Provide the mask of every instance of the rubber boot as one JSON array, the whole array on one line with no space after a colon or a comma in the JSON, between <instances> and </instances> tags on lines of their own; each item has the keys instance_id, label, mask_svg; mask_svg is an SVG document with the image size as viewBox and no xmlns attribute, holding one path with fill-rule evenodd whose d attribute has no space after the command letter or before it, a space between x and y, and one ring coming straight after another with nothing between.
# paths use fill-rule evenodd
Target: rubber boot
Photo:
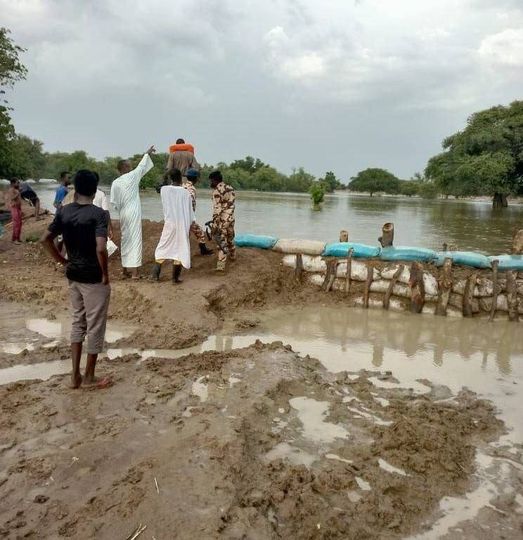
<instances>
[{"instance_id":1,"label":"rubber boot","mask_svg":"<svg viewBox=\"0 0 523 540\"><path fill-rule=\"evenodd\" d=\"M199 242L200 254L203 256L209 255L213 254L213 250L207 247L205 243L203 242L201 242L200 244Z\"/></svg>"},{"instance_id":2,"label":"rubber boot","mask_svg":"<svg viewBox=\"0 0 523 540\"><path fill-rule=\"evenodd\" d=\"M172 280L174 284L182 283L182 281L180 278L180 277L182 270L182 265L174 265L173 268L173 273Z\"/></svg>"},{"instance_id":3,"label":"rubber boot","mask_svg":"<svg viewBox=\"0 0 523 540\"><path fill-rule=\"evenodd\" d=\"M157 263L154 264L150 279L153 281L159 281L160 277L161 269L161 264Z\"/></svg>"}]
</instances>

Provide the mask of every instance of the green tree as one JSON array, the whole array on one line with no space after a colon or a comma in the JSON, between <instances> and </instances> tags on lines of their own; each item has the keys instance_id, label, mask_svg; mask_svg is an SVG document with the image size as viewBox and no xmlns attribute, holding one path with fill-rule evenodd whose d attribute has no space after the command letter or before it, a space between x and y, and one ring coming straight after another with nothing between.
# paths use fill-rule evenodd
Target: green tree
<instances>
[{"instance_id":1,"label":"green tree","mask_svg":"<svg viewBox=\"0 0 523 540\"><path fill-rule=\"evenodd\" d=\"M41 178L44 172L46 163L45 155L42 150L44 144L40 141L31 139L24 135L15 135L9 145L11 167L13 170L13 175L23 178L30 178L37 179Z\"/></svg>"},{"instance_id":2,"label":"green tree","mask_svg":"<svg viewBox=\"0 0 523 540\"><path fill-rule=\"evenodd\" d=\"M315 180L314 176L306 172L303 167L293 170L292 174L287 177L284 181L284 191L293 192L305 192L309 191Z\"/></svg>"},{"instance_id":3,"label":"green tree","mask_svg":"<svg viewBox=\"0 0 523 540\"><path fill-rule=\"evenodd\" d=\"M323 202L325 194L325 188L323 184L319 182L315 182L310 188L309 191L314 207L318 207Z\"/></svg>"},{"instance_id":4,"label":"green tree","mask_svg":"<svg viewBox=\"0 0 523 540\"><path fill-rule=\"evenodd\" d=\"M341 184L332 171L327 171L324 178L320 179L320 181L324 186L325 192L330 193L334 192L338 188L339 188Z\"/></svg>"},{"instance_id":5,"label":"green tree","mask_svg":"<svg viewBox=\"0 0 523 540\"><path fill-rule=\"evenodd\" d=\"M253 158L252 156L247 156L246 158L234 161L228 166L232 169L242 169L248 173L253 174L260 169L268 166L261 161L261 160L257 158Z\"/></svg>"},{"instance_id":6,"label":"green tree","mask_svg":"<svg viewBox=\"0 0 523 540\"><path fill-rule=\"evenodd\" d=\"M445 195L465 196L472 195L490 195L493 199L493 207L499 208L507 205L507 195L523 193L523 101L515 101L508 106L498 106L475 113L470 116L464 129L446 138L443 142L443 152L430 159L425 170L427 177L434 182Z\"/></svg>"},{"instance_id":7,"label":"green tree","mask_svg":"<svg viewBox=\"0 0 523 540\"><path fill-rule=\"evenodd\" d=\"M25 78L27 73L27 70L20 60L20 54L26 50L15 44L9 35L10 31L2 26L0 29L0 98L6 94L6 89L13 87L15 83ZM0 106L0 177L8 177L18 174L16 159L13 159L15 150L13 146L16 136L14 127L11 122L10 113L11 109L7 100L3 97Z\"/></svg>"},{"instance_id":8,"label":"green tree","mask_svg":"<svg viewBox=\"0 0 523 540\"><path fill-rule=\"evenodd\" d=\"M387 170L379 168L368 168L362 171L361 171L354 177L352 177L348 187L350 191L361 192L368 192L372 197L374 193L383 192L391 194L395 194L399 193L400 187L400 183L399 179Z\"/></svg>"},{"instance_id":9,"label":"green tree","mask_svg":"<svg viewBox=\"0 0 523 540\"><path fill-rule=\"evenodd\" d=\"M419 183L414 180L409 180L405 181L400 181L400 186L399 193L404 196L411 197L419 194Z\"/></svg>"}]
</instances>

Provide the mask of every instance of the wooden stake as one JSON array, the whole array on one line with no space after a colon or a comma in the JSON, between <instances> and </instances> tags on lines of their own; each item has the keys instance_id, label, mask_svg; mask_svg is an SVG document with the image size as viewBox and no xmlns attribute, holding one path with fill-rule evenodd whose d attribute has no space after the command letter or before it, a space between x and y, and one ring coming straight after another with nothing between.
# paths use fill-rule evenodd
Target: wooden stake
<instances>
[{"instance_id":1,"label":"wooden stake","mask_svg":"<svg viewBox=\"0 0 523 540\"><path fill-rule=\"evenodd\" d=\"M295 270L294 274L297 281L301 282L303 273L303 259L302 254L298 254L296 255L295 266Z\"/></svg>"},{"instance_id":2,"label":"wooden stake","mask_svg":"<svg viewBox=\"0 0 523 540\"><path fill-rule=\"evenodd\" d=\"M382 236L378 238L378 240L382 247L389 247L393 245L394 235L394 224L389 222L383 225L382 230Z\"/></svg>"},{"instance_id":3,"label":"wooden stake","mask_svg":"<svg viewBox=\"0 0 523 540\"><path fill-rule=\"evenodd\" d=\"M327 293L331 290L334 284L336 277L336 273L338 262L335 258L327 262L327 271L325 279L323 284L323 288Z\"/></svg>"},{"instance_id":4,"label":"wooden stake","mask_svg":"<svg viewBox=\"0 0 523 540\"><path fill-rule=\"evenodd\" d=\"M349 236L349 234L347 230L341 230L340 233L339 238L339 242L348 242Z\"/></svg>"},{"instance_id":5,"label":"wooden stake","mask_svg":"<svg viewBox=\"0 0 523 540\"><path fill-rule=\"evenodd\" d=\"M511 271L506 272L506 281L508 309L509 321L517 322L519 320L518 305L517 291L516 278L517 272Z\"/></svg>"},{"instance_id":6,"label":"wooden stake","mask_svg":"<svg viewBox=\"0 0 523 540\"><path fill-rule=\"evenodd\" d=\"M497 260L492 261L493 281L493 291L491 311L490 312L489 321L492 321L494 318L497 306L498 288L498 269L499 261Z\"/></svg>"},{"instance_id":7,"label":"wooden stake","mask_svg":"<svg viewBox=\"0 0 523 540\"><path fill-rule=\"evenodd\" d=\"M409 285L411 289L411 312L416 313L421 313L425 300L425 292L423 278L423 268L421 264L417 262L413 262L411 266Z\"/></svg>"},{"instance_id":8,"label":"wooden stake","mask_svg":"<svg viewBox=\"0 0 523 540\"><path fill-rule=\"evenodd\" d=\"M369 302L370 288L373 281L374 273L374 269L372 266L368 266L367 269L367 277L364 295L364 307L367 308L369 307Z\"/></svg>"},{"instance_id":9,"label":"wooden stake","mask_svg":"<svg viewBox=\"0 0 523 540\"><path fill-rule=\"evenodd\" d=\"M394 274L388 288L383 301L383 308L386 310L390 309L389 308L390 300L391 294L392 296L394 286L404 269L404 265L400 265L396 272Z\"/></svg>"},{"instance_id":10,"label":"wooden stake","mask_svg":"<svg viewBox=\"0 0 523 540\"><path fill-rule=\"evenodd\" d=\"M463 296L462 311L464 317L473 317L472 302L473 298L474 290L477 280L477 273L472 273L469 277L466 282Z\"/></svg>"},{"instance_id":11,"label":"wooden stake","mask_svg":"<svg viewBox=\"0 0 523 540\"><path fill-rule=\"evenodd\" d=\"M353 248L350 248L348 253L347 262L347 271L345 285L345 293L347 296L350 294L351 282L351 272L352 262Z\"/></svg>"},{"instance_id":12,"label":"wooden stake","mask_svg":"<svg viewBox=\"0 0 523 540\"><path fill-rule=\"evenodd\" d=\"M438 281L438 299L435 314L441 316L446 316L449 299L452 288L452 265L453 263L452 258L445 258L443 265Z\"/></svg>"}]
</instances>

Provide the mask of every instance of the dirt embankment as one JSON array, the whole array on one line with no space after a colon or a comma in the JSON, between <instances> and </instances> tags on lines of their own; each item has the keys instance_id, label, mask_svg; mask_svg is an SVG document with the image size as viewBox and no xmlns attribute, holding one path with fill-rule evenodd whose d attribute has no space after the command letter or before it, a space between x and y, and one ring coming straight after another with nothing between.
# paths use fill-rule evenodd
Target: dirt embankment
<instances>
[{"instance_id":1,"label":"dirt embankment","mask_svg":"<svg viewBox=\"0 0 523 540\"><path fill-rule=\"evenodd\" d=\"M390 373L328 373L314 358L301 358L282 344L257 345L225 353L205 352L175 360L153 359L142 362L138 354L100 362L100 375L111 374L116 384L106 391L68 390L66 375L44 381L26 381L0 386L0 536L11 539L26 538L116 539L130 537L140 524L147 527L140 538L226 539L331 539L400 538L430 526L438 516L438 502L442 497L462 494L475 485L475 451L504 431L490 404L465 391L454 397L447 388L428 386L425 395L397 388ZM111 260L112 290L110 317L134 325L136 332L118 343L139 348L177 348L201 341L220 326L226 317L239 327L256 325L256 310L270 306L343 301L297 285L277 254L240 249L238 259L223 276L214 272L215 258L194 256L194 269L184 274L184 284L172 286L166 267L161 283L122 281L117 256ZM68 307L67 282L37 243L14 247L4 243L0 255L0 299L19 303L51 318ZM506 538L519 538L521 518L513 509L514 500L495 500L489 523L502 518ZM149 273L162 224L144 222L144 275ZM40 348L14 356L22 363L44 362L68 354L65 343L50 349ZM13 355L1 354L0 368L13 364ZM472 528L468 538L492 538ZM44 228L41 222L33 225L35 235ZM523 474L511 481L523 483Z\"/></svg>"}]
</instances>

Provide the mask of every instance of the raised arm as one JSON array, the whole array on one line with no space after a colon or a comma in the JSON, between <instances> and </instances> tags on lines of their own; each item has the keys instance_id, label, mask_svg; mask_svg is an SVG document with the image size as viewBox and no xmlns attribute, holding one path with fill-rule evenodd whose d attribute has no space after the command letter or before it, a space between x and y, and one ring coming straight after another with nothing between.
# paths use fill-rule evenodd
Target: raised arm
<instances>
[{"instance_id":1,"label":"raised arm","mask_svg":"<svg viewBox=\"0 0 523 540\"><path fill-rule=\"evenodd\" d=\"M150 156L156 152L154 146L151 146L144 155L141 160L137 167L133 171L136 175L139 181L140 179L155 166Z\"/></svg>"}]
</instances>

